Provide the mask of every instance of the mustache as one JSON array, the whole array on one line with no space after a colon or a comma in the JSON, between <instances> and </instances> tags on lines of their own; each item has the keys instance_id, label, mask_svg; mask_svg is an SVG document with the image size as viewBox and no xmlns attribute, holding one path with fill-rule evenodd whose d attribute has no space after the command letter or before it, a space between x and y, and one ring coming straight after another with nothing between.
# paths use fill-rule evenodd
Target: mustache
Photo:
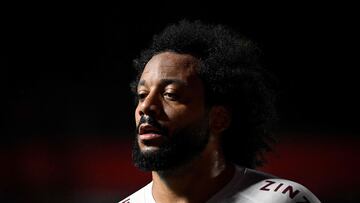
<instances>
[{"instance_id":1,"label":"mustache","mask_svg":"<svg viewBox=\"0 0 360 203\"><path fill-rule=\"evenodd\" d=\"M142 115L139 122L138 126L136 128L136 132L139 133L139 129L140 125L146 123L156 128L160 131L161 134L166 135L167 135L167 129L160 124L156 119L151 116L147 115Z\"/></svg>"}]
</instances>

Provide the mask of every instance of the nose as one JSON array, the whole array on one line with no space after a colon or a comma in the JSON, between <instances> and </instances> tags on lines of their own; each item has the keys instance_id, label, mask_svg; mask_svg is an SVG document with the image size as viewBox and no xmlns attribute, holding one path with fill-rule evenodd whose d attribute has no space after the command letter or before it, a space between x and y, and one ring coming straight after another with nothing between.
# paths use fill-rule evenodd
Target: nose
<instances>
[{"instance_id":1,"label":"nose","mask_svg":"<svg viewBox=\"0 0 360 203\"><path fill-rule=\"evenodd\" d=\"M138 114L141 116L145 114L145 115L149 115L155 117L160 113L161 109L161 104L162 106L160 99L154 92L149 94L141 101L139 101L139 103Z\"/></svg>"}]
</instances>

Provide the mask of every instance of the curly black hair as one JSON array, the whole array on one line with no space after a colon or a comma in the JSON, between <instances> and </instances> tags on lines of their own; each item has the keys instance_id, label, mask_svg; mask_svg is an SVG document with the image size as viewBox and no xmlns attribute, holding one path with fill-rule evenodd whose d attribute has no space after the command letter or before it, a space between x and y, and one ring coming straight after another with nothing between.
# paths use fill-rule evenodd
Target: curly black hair
<instances>
[{"instance_id":1,"label":"curly black hair","mask_svg":"<svg viewBox=\"0 0 360 203\"><path fill-rule=\"evenodd\" d=\"M231 113L231 123L228 129L224 131L222 138L222 147L226 159L239 165L251 168L264 164L263 152L271 150L271 144L274 140L270 130L273 123L276 119L275 103L274 78L270 73L263 68L260 62L261 51L254 42L239 34L224 25L205 24L199 20L195 21L181 20L179 23L170 25L163 30L160 34L154 36L149 48L141 52L140 57L134 60L134 65L137 71L137 76L133 84L137 83L146 64L154 55L164 52L169 51L182 54L190 54L198 59L200 68L198 74L202 80L205 88L205 101L207 106L220 105L225 106Z\"/></svg>"}]
</instances>

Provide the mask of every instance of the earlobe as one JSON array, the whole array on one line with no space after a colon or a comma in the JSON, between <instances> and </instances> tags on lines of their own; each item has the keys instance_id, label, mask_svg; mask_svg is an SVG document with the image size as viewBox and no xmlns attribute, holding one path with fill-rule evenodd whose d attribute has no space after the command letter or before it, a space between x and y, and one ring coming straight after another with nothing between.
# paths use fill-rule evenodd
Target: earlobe
<instances>
[{"instance_id":1,"label":"earlobe","mask_svg":"<svg viewBox=\"0 0 360 203\"><path fill-rule=\"evenodd\" d=\"M231 117L230 113L226 107L222 106L213 106L210 111L209 118L209 124L211 132L215 134L220 134L229 127L231 121Z\"/></svg>"}]
</instances>

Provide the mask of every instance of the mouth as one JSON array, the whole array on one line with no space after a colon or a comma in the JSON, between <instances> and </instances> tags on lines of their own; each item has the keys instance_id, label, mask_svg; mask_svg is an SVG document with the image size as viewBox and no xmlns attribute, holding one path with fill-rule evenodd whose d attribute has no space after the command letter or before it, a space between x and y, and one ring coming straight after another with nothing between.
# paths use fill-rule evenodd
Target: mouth
<instances>
[{"instance_id":1,"label":"mouth","mask_svg":"<svg viewBox=\"0 0 360 203\"><path fill-rule=\"evenodd\" d=\"M160 144L163 137L163 132L159 129L151 125L147 124L144 124L139 127L138 137L140 142L146 145L158 145Z\"/></svg>"}]
</instances>

